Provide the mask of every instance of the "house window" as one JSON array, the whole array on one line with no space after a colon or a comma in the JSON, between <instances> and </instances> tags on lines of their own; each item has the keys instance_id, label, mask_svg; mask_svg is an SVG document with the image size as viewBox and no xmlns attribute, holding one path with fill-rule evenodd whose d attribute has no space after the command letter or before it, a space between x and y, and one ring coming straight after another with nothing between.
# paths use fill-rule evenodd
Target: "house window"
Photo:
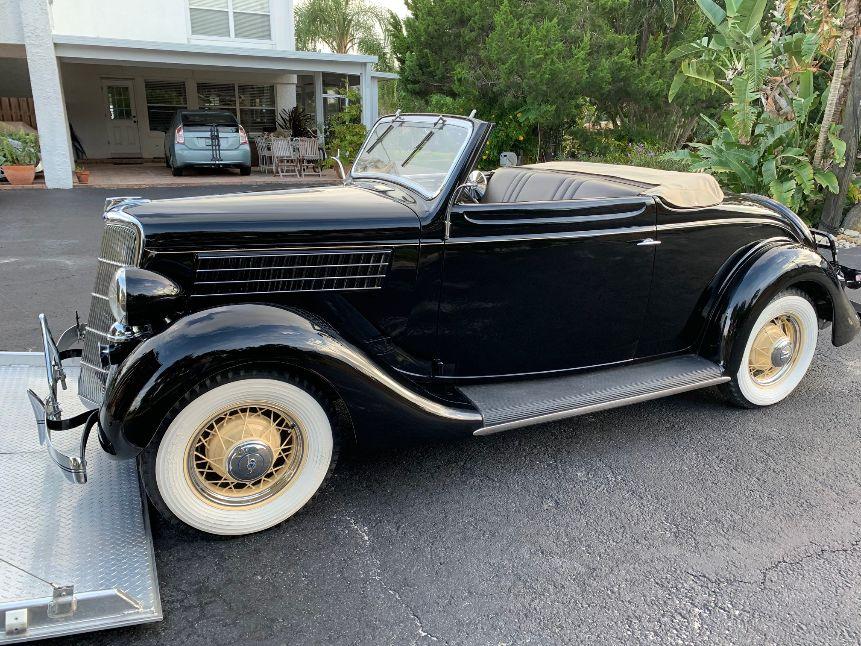
<instances>
[{"instance_id":1,"label":"house window","mask_svg":"<svg viewBox=\"0 0 861 646\"><path fill-rule=\"evenodd\" d=\"M199 109L228 111L237 116L241 124L250 132L270 132L276 130L276 102L274 85L219 83L211 83L199 82L197 86Z\"/></svg>"},{"instance_id":2,"label":"house window","mask_svg":"<svg viewBox=\"0 0 861 646\"><path fill-rule=\"evenodd\" d=\"M250 132L267 132L276 130L276 110L275 89L273 85L238 85L240 116L240 121Z\"/></svg>"},{"instance_id":3,"label":"house window","mask_svg":"<svg viewBox=\"0 0 861 646\"><path fill-rule=\"evenodd\" d=\"M188 0L192 36L197 36L261 40L271 40L271 33L269 0Z\"/></svg>"},{"instance_id":4,"label":"house window","mask_svg":"<svg viewBox=\"0 0 861 646\"><path fill-rule=\"evenodd\" d=\"M177 109L187 109L186 87L184 81L159 81L145 80L147 111L150 130L166 132Z\"/></svg>"}]
</instances>

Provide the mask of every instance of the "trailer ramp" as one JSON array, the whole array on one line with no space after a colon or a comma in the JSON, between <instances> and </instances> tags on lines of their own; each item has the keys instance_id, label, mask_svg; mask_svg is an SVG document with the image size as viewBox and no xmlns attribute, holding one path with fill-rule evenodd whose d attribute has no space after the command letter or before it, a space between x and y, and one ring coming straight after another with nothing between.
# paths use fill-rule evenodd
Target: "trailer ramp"
<instances>
[{"instance_id":1,"label":"trailer ramp","mask_svg":"<svg viewBox=\"0 0 861 646\"><path fill-rule=\"evenodd\" d=\"M26 392L29 387L38 393L45 389L45 365L42 353L0 353L0 644L71 634L160 620L162 616L152 542L146 506L134 461L113 461L92 441L86 458L91 476L87 485L70 483L64 478L41 445ZM85 410L76 397L78 366L67 361L68 389L59 393L65 415L74 415ZM73 452L80 437L77 431L55 433L56 444Z\"/></svg>"}]
</instances>

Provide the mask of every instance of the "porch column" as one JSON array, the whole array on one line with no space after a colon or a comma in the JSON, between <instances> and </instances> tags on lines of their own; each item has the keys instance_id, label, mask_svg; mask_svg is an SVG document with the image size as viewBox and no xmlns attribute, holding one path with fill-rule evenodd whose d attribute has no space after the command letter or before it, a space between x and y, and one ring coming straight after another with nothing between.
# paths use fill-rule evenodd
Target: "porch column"
<instances>
[{"instance_id":1,"label":"porch column","mask_svg":"<svg viewBox=\"0 0 861 646\"><path fill-rule=\"evenodd\" d=\"M283 110L290 110L297 105L296 91L297 77L295 74L285 74L277 78L275 83L276 101L276 107L278 115Z\"/></svg>"},{"instance_id":2,"label":"porch column","mask_svg":"<svg viewBox=\"0 0 861 646\"><path fill-rule=\"evenodd\" d=\"M372 106L371 117L374 122L379 118L379 80L376 76L372 76L371 81L371 104Z\"/></svg>"},{"instance_id":3,"label":"porch column","mask_svg":"<svg viewBox=\"0 0 861 646\"><path fill-rule=\"evenodd\" d=\"M72 188L74 157L58 63L54 49L48 4L46 0L21 3L21 21L40 144L41 159L47 188Z\"/></svg>"},{"instance_id":4,"label":"porch column","mask_svg":"<svg viewBox=\"0 0 861 646\"><path fill-rule=\"evenodd\" d=\"M315 121L318 127L321 139L322 140L324 133L324 110L323 87L322 72L314 72L313 76L314 80L315 110Z\"/></svg>"},{"instance_id":5,"label":"porch column","mask_svg":"<svg viewBox=\"0 0 861 646\"><path fill-rule=\"evenodd\" d=\"M360 78L360 87L362 110L362 123L369 131L375 122L372 92L372 63L365 63L362 67Z\"/></svg>"}]
</instances>

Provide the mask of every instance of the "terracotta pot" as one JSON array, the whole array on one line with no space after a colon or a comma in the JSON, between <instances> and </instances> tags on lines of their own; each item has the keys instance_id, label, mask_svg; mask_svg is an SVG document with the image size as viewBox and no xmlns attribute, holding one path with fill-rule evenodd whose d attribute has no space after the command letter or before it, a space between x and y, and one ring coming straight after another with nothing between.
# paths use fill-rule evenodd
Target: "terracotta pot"
<instances>
[{"instance_id":1,"label":"terracotta pot","mask_svg":"<svg viewBox=\"0 0 861 646\"><path fill-rule=\"evenodd\" d=\"M2 167L3 173L11 185L29 185L33 183L35 175L35 166L31 165L7 165Z\"/></svg>"},{"instance_id":2,"label":"terracotta pot","mask_svg":"<svg viewBox=\"0 0 861 646\"><path fill-rule=\"evenodd\" d=\"M76 171L75 174L77 179L80 184L88 184L90 175L90 170L85 170L83 171Z\"/></svg>"}]
</instances>

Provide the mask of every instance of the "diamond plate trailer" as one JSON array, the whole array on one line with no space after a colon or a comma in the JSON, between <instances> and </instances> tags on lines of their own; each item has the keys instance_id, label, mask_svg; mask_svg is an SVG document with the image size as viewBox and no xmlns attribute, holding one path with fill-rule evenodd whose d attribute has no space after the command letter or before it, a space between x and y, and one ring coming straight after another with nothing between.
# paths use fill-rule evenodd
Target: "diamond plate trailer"
<instances>
[{"instance_id":1,"label":"diamond plate trailer","mask_svg":"<svg viewBox=\"0 0 861 646\"><path fill-rule=\"evenodd\" d=\"M93 477L86 487L68 482L48 457L40 440L26 393L28 388L40 393L45 387L45 361L43 353L0 353L0 512L0 644L97 630L160 620L162 616L152 541L146 508L134 461L113 461L104 452L93 450L87 457L88 468ZM77 366L74 360L65 361L68 389L60 392L60 404L68 415L85 411L77 396ZM52 438L60 450L74 452L80 441L79 431L57 432Z\"/></svg>"}]
</instances>

